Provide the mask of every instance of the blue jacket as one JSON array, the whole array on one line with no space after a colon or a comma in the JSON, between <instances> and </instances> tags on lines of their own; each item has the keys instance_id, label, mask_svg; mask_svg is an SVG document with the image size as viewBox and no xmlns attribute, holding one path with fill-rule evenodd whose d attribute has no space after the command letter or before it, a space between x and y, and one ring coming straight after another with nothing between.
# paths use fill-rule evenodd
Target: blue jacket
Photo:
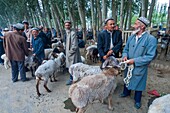
<instances>
[{"instance_id":1,"label":"blue jacket","mask_svg":"<svg viewBox=\"0 0 170 113\"><path fill-rule=\"evenodd\" d=\"M36 54L36 55L39 59L41 63L44 59L45 57L44 49L44 45L42 39L38 36L35 40L33 36L32 39L32 41L33 53Z\"/></svg>"},{"instance_id":2,"label":"blue jacket","mask_svg":"<svg viewBox=\"0 0 170 113\"><path fill-rule=\"evenodd\" d=\"M145 90L146 86L146 84L148 68L149 63L152 61L156 54L157 44L157 39L155 37L151 35L146 32L146 33L142 35L143 36L138 39L138 43L136 45L136 38L135 40L136 35L133 35L128 38L127 42L123 51L122 57L124 58L125 56L129 59L134 59L134 68L132 72L132 79L131 77L130 82L128 88L130 90L142 91ZM129 69L126 69L125 72L125 78L127 75L127 70Z\"/></svg>"},{"instance_id":3,"label":"blue jacket","mask_svg":"<svg viewBox=\"0 0 170 113\"><path fill-rule=\"evenodd\" d=\"M98 42L97 46L99 53L99 54L101 58L102 61L103 59L102 60L103 56L105 56L110 49L110 45L111 41L110 34L107 30L103 30L105 31L100 32L98 36ZM115 57L119 57L119 51L121 50L122 46L122 33L120 31L116 30L114 32L113 30L112 40L113 48L111 48L113 51L115 55Z\"/></svg>"}]
</instances>

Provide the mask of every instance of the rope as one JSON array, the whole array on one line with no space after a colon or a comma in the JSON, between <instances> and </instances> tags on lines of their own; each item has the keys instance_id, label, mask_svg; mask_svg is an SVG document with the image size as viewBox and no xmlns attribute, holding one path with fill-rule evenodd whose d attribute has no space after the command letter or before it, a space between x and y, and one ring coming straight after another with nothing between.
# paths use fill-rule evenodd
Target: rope
<instances>
[{"instance_id":1,"label":"rope","mask_svg":"<svg viewBox=\"0 0 170 113\"><path fill-rule=\"evenodd\" d=\"M128 67L128 70L126 78L123 79L125 80L123 80L126 85L126 87L128 87L130 82L130 80L132 76L132 72L134 68L134 65L133 64L126 67Z\"/></svg>"}]
</instances>

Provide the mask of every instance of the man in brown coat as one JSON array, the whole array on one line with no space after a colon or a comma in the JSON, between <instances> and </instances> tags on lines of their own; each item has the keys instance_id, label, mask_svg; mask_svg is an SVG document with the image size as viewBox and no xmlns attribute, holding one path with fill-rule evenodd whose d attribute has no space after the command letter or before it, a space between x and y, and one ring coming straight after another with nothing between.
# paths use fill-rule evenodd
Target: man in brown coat
<instances>
[{"instance_id":1,"label":"man in brown coat","mask_svg":"<svg viewBox=\"0 0 170 113\"><path fill-rule=\"evenodd\" d=\"M15 30L6 34L4 37L4 41L3 43L5 51L5 52L9 60L10 60L12 72L12 81L14 82L18 81L18 75L20 71L20 77L23 82L29 80L26 78L26 74L24 66L25 56L26 55L27 57L28 53L28 49L27 44L25 39L22 35L22 33L24 30L24 25L19 23L14 26L14 28Z\"/></svg>"}]
</instances>

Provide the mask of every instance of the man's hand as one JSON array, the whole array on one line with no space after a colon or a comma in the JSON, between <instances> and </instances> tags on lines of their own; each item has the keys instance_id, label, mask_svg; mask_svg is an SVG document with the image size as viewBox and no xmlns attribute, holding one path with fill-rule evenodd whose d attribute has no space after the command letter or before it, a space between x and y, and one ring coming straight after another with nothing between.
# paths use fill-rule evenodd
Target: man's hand
<instances>
[{"instance_id":1,"label":"man's hand","mask_svg":"<svg viewBox=\"0 0 170 113\"><path fill-rule=\"evenodd\" d=\"M105 60L109 57L106 55L102 57L104 58L103 59Z\"/></svg>"},{"instance_id":2,"label":"man's hand","mask_svg":"<svg viewBox=\"0 0 170 113\"><path fill-rule=\"evenodd\" d=\"M127 61L128 60L126 56L123 58L123 61Z\"/></svg>"},{"instance_id":3,"label":"man's hand","mask_svg":"<svg viewBox=\"0 0 170 113\"><path fill-rule=\"evenodd\" d=\"M110 56L113 52L113 50L109 50L107 54L107 56Z\"/></svg>"},{"instance_id":4,"label":"man's hand","mask_svg":"<svg viewBox=\"0 0 170 113\"><path fill-rule=\"evenodd\" d=\"M134 59L129 59L128 65L129 64L134 64Z\"/></svg>"},{"instance_id":5,"label":"man's hand","mask_svg":"<svg viewBox=\"0 0 170 113\"><path fill-rule=\"evenodd\" d=\"M129 61L125 55L125 57L124 56L123 61L127 61L128 60L127 65L128 64L134 64L134 59L129 59Z\"/></svg>"}]
</instances>

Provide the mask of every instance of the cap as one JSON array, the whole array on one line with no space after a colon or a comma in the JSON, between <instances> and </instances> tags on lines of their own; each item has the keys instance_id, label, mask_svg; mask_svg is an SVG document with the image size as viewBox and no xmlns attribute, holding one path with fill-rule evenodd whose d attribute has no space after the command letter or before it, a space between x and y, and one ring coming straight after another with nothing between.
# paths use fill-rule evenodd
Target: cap
<instances>
[{"instance_id":1,"label":"cap","mask_svg":"<svg viewBox=\"0 0 170 113\"><path fill-rule=\"evenodd\" d=\"M64 23L70 23L71 25L71 21L69 20L65 20Z\"/></svg>"},{"instance_id":2,"label":"cap","mask_svg":"<svg viewBox=\"0 0 170 113\"><path fill-rule=\"evenodd\" d=\"M28 24L29 24L27 20L23 20L22 23L25 24L23 23Z\"/></svg>"},{"instance_id":3,"label":"cap","mask_svg":"<svg viewBox=\"0 0 170 113\"><path fill-rule=\"evenodd\" d=\"M150 22L147 18L143 17L139 17L138 20L142 22L145 26L148 26Z\"/></svg>"},{"instance_id":4,"label":"cap","mask_svg":"<svg viewBox=\"0 0 170 113\"><path fill-rule=\"evenodd\" d=\"M107 18L106 20L105 18L104 24L106 25L109 20L115 20L112 18Z\"/></svg>"},{"instance_id":5,"label":"cap","mask_svg":"<svg viewBox=\"0 0 170 113\"><path fill-rule=\"evenodd\" d=\"M7 28L5 28L4 31L9 31L9 29Z\"/></svg>"},{"instance_id":6,"label":"cap","mask_svg":"<svg viewBox=\"0 0 170 113\"><path fill-rule=\"evenodd\" d=\"M18 23L12 26L20 30L24 30L24 25L20 23Z\"/></svg>"},{"instance_id":7,"label":"cap","mask_svg":"<svg viewBox=\"0 0 170 113\"><path fill-rule=\"evenodd\" d=\"M35 27L30 30L33 30L40 31L38 30L40 29Z\"/></svg>"}]
</instances>

